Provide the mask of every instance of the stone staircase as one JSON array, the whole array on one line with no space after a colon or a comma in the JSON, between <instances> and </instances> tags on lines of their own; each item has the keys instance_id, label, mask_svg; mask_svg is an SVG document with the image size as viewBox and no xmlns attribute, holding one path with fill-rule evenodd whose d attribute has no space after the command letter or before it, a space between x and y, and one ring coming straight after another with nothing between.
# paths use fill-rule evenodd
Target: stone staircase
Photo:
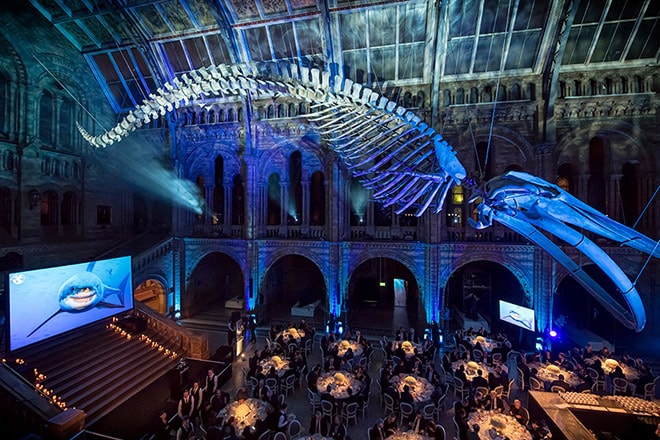
<instances>
[{"instance_id":1,"label":"stone staircase","mask_svg":"<svg viewBox=\"0 0 660 440\"><path fill-rule=\"evenodd\" d=\"M105 320L54 339L28 347L14 354L24 360L30 371L36 370L47 377L39 383L46 389L60 397L67 407L80 409L86 412L86 425L90 426L176 366L180 353L175 357L166 356L134 335L129 339L107 326L111 321ZM174 352L178 351L169 341L161 339L147 329L142 332L153 341Z\"/></svg>"}]
</instances>

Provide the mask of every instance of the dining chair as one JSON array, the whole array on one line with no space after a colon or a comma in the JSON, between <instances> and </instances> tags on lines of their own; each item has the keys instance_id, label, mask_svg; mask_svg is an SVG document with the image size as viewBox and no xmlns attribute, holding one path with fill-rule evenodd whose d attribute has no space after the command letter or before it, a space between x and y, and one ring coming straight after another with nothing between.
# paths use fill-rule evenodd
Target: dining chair
<instances>
[{"instance_id":1,"label":"dining chair","mask_svg":"<svg viewBox=\"0 0 660 440\"><path fill-rule=\"evenodd\" d=\"M334 410L334 406L332 402L325 400L321 400L321 408L323 417L328 417L330 421L331 420L332 420Z\"/></svg>"},{"instance_id":2,"label":"dining chair","mask_svg":"<svg viewBox=\"0 0 660 440\"><path fill-rule=\"evenodd\" d=\"M445 404L447 393L445 393L435 402L436 420L440 420L443 414L445 408Z\"/></svg>"},{"instance_id":3,"label":"dining chair","mask_svg":"<svg viewBox=\"0 0 660 440\"><path fill-rule=\"evenodd\" d=\"M493 363L501 363L502 361L502 353L493 353L491 357Z\"/></svg>"},{"instance_id":4,"label":"dining chair","mask_svg":"<svg viewBox=\"0 0 660 440\"><path fill-rule=\"evenodd\" d=\"M308 400L312 409L312 413L316 413L314 412L319 408L321 404L321 400L319 395L308 389L307 391L308 395Z\"/></svg>"},{"instance_id":5,"label":"dining chair","mask_svg":"<svg viewBox=\"0 0 660 440\"><path fill-rule=\"evenodd\" d=\"M473 349L472 352L472 359L476 362L481 362L483 358L483 351L482 351L478 349Z\"/></svg>"},{"instance_id":6,"label":"dining chair","mask_svg":"<svg viewBox=\"0 0 660 440\"><path fill-rule=\"evenodd\" d=\"M287 440L287 439L286 435L282 432L277 432L272 439L273 440Z\"/></svg>"},{"instance_id":7,"label":"dining chair","mask_svg":"<svg viewBox=\"0 0 660 440\"><path fill-rule=\"evenodd\" d=\"M496 392L497 397L501 398L503 397L503 393L504 387L501 385L500 385L496 387L492 390Z\"/></svg>"},{"instance_id":8,"label":"dining chair","mask_svg":"<svg viewBox=\"0 0 660 440\"><path fill-rule=\"evenodd\" d=\"M354 420L356 426L358 423L357 414L359 406L357 402L352 402L347 405L345 405L344 410L342 416L346 424L346 427L349 427L351 420Z\"/></svg>"},{"instance_id":9,"label":"dining chair","mask_svg":"<svg viewBox=\"0 0 660 440\"><path fill-rule=\"evenodd\" d=\"M304 351L306 355L311 355L312 353L313 343L314 341L310 338L311 339L307 339L304 344Z\"/></svg>"},{"instance_id":10,"label":"dining chair","mask_svg":"<svg viewBox=\"0 0 660 440\"><path fill-rule=\"evenodd\" d=\"M623 395L627 394L628 388L628 381L624 379L619 377L616 377L612 379L613 390L612 391L613 396L614 395Z\"/></svg>"},{"instance_id":11,"label":"dining chair","mask_svg":"<svg viewBox=\"0 0 660 440\"><path fill-rule=\"evenodd\" d=\"M455 397L459 396L462 400L468 394L468 390L466 389L462 380L458 378L454 378L454 397Z\"/></svg>"},{"instance_id":12,"label":"dining chair","mask_svg":"<svg viewBox=\"0 0 660 440\"><path fill-rule=\"evenodd\" d=\"M550 391L556 393L566 392L566 389L563 387L559 385L554 385L550 387Z\"/></svg>"},{"instance_id":13,"label":"dining chair","mask_svg":"<svg viewBox=\"0 0 660 440\"><path fill-rule=\"evenodd\" d=\"M437 440L446 440L447 438L446 431L444 427L440 424L435 425L435 433L436 431L435 438ZM437 433L440 432L440 434Z\"/></svg>"},{"instance_id":14,"label":"dining chair","mask_svg":"<svg viewBox=\"0 0 660 440\"><path fill-rule=\"evenodd\" d=\"M517 384L521 391L525 389L525 380L523 372L518 366L517 369Z\"/></svg>"},{"instance_id":15,"label":"dining chair","mask_svg":"<svg viewBox=\"0 0 660 440\"><path fill-rule=\"evenodd\" d=\"M654 400L656 387L656 380L653 381L655 382L648 383L644 385L644 390L643 398L646 400Z\"/></svg>"},{"instance_id":16,"label":"dining chair","mask_svg":"<svg viewBox=\"0 0 660 440\"><path fill-rule=\"evenodd\" d=\"M272 377L265 379L265 385L269 387L269 388L273 393L277 393L278 391L278 380L279 379Z\"/></svg>"},{"instance_id":17,"label":"dining chair","mask_svg":"<svg viewBox=\"0 0 660 440\"><path fill-rule=\"evenodd\" d=\"M271 434L271 430L269 429L268 429L262 433L259 437L258 440L269 440Z\"/></svg>"},{"instance_id":18,"label":"dining chair","mask_svg":"<svg viewBox=\"0 0 660 440\"><path fill-rule=\"evenodd\" d=\"M287 427L287 436L289 440L292 440L297 438L301 435L302 427L300 421L296 419L293 419L289 424Z\"/></svg>"},{"instance_id":19,"label":"dining chair","mask_svg":"<svg viewBox=\"0 0 660 440\"><path fill-rule=\"evenodd\" d=\"M371 394L370 393L366 395L366 397L361 404L359 408L362 414L363 419L366 415L366 413L370 404L370 396Z\"/></svg>"},{"instance_id":20,"label":"dining chair","mask_svg":"<svg viewBox=\"0 0 660 440\"><path fill-rule=\"evenodd\" d=\"M482 397L483 398L484 398L489 395L489 389L486 387L476 387L474 390L476 395L476 393L480 393Z\"/></svg>"},{"instance_id":21,"label":"dining chair","mask_svg":"<svg viewBox=\"0 0 660 440\"><path fill-rule=\"evenodd\" d=\"M288 393L289 391L294 392L295 390L295 375L291 374L289 374L289 375L285 377L284 382L281 383L281 387L280 390L284 392L284 393L288 398Z\"/></svg>"},{"instance_id":22,"label":"dining chair","mask_svg":"<svg viewBox=\"0 0 660 440\"><path fill-rule=\"evenodd\" d=\"M535 391L544 391L544 386L542 382L541 382L537 379L533 377L529 377L530 383L530 388Z\"/></svg>"},{"instance_id":23,"label":"dining chair","mask_svg":"<svg viewBox=\"0 0 660 440\"><path fill-rule=\"evenodd\" d=\"M429 422L433 421L434 423L435 419L435 414L436 408L434 404L431 403L426 405L422 408L422 414L425 420L429 421Z\"/></svg>"},{"instance_id":24,"label":"dining chair","mask_svg":"<svg viewBox=\"0 0 660 440\"><path fill-rule=\"evenodd\" d=\"M503 390L502 394L502 398L509 400L508 399L513 385L515 381L513 380L515 379L510 379L507 388Z\"/></svg>"},{"instance_id":25,"label":"dining chair","mask_svg":"<svg viewBox=\"0 0 660 440\"><path fill-rule=\"evenodd\" d=\"M405 402L400 402L399 406L400 414L400 425L403 425L405 420L406 422L413 416L414 412L414 406L410 404Z\"/></svg>"},{"instance_id":26,"label":"dining chair","mask_svg":"<svg viewBox=\"0 0 660 440\"><path fill-rule=\"evenodd\" d=\"M385 410L385 414L395 413L394 400L391 396L387 394L383 394L384 404Z\"/></svg>"}]
</instances>

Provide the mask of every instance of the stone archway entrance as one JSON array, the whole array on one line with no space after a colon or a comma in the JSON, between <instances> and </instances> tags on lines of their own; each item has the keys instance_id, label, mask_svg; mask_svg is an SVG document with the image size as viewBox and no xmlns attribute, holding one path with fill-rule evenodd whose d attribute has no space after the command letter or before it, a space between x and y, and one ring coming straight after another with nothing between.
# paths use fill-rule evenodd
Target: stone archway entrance
<instances>
[{"instance_id":1,"label":"stone archway entrance","mask_svg":"<svg viewBox=\"0 0 660 440\"><path fill-rule=\"evenodd\" d=\"M152 279L148 279L136 287L134 291L134 298L143 303L154 310L163 315L167 315L167 296L166 289L160 281Z\"/></svg>"},{"instance_id":2,"label":"stone archway entrance","mask_svg":"<svg viewBox=\"0 0 660 440\"><path fill-rule=\"evenodd\" d=\"M477 261L465 264L453 273L448 280L446 290L446 305L451 311L451 325L453 329L473 327L476 331L482 326L488 326L490 332L502 332L512 336L519 333L519 328L499 319L499 299L518 305L531 308L531 304L527 301L522 286L514 274L503 265L489 261Z\"/></svg>"},{"instance_id":3,"label":"stone archway entrance","mask_svg":"<svg viewBox=\"0 0 660 440\"><path fill-rule=\"evenodd\" d=\"M262 320L267 322L272 320L297 321L304 319L320 328L324 323L327 313L327 294L324 277L320 270L312 261L305 257L297 255L289 255L280 258L268 268L261 283L257 305Z\"/></svg>"},{"instance_id":4,"label":"stone archway entrance","mask_svg":"<svg viewBox=\"0 0 660 440\"><path fill-rule=\"evenodd\" d=\"M182 317L186 318L210 312L226 312L227 317L232 310L224 310L228 307L232 309L245 310L244 298L245 286L242 270L238 263L231 257L223 253L215 252L203 257L192 272L186 293L181 297L181 309Z\"/></svg>"},{"instance_id":5,"label":"stone archway entrance","mask_svg":"<svg viewBox=\"0 0 660 440\"><path fill-rule=\"evenodd\" d=\"M419 289L416 279L410 270L400 262L389 258L373 258L362 263L355 269L350 278L348 294L348 313L347 320L350 327L354 329L368 329L369 333L392 335L400 326L408 330L412 325L420 336L425 322L425 315L420 312Z\"/></svg>"},{"instance_id":6,"label":"stone archway entrance","mask_svg":"<svg viewBox=\"0 0 660 440\"><path fill-rule=\"evenodd\" d=\"M636 335L636 333L625 328L585 289L572 276L567 276L558 284L553 303L553 320L565 327L571 327L571 332L583 329L589 331L610 342L615 343L618 337ZM627 308L625 301L612 282L602 271L599 267L593 264L583 266L584 271L588 274L608 292L618 303Z\"/></svg>"}]
</instances>

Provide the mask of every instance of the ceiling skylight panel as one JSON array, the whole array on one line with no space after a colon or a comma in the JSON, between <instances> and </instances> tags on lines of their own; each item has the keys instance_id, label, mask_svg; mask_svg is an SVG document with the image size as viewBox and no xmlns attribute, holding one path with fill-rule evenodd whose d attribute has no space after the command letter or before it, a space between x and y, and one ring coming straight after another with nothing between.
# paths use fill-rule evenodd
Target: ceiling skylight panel
<instances>
[{"instance_id":1,"label":"ceiling skylight panel","mask_svg":"<svg viewBox=\"0 0 660 440\"><path fill-rule=\"evenodd\" d=\"M282 23L272 25L268 28L271 35L271 39L273 46L275 59L291 59L298 56L295 37L292 22L284 22Z\"/></svg>"},{"instance_id":2,"label":"ceiling skylight panel","mask_svg":"<svg viewBox=\"0 0 660 440\"><path fill-rule=\"evenodd\" d=\"M261 61L272 60L272 57L266 29L264 26L260 27L245 29L246 47L248 48L251 60L256 61Z\"/></svg>"},{"instance_id":3,"label":"ceiling skylight panel","mask_svg":"<svg viewBox=\"0 0 660 440\"><path fill-rule=\"evenodd\" d=\"M300 53L302 56L309 55L317 55L323 53L323 35L321 31L320 23L318 18L307 20L302 20L294 22Z\"/></svg>"},{"instance_id":4,"label":"ceiling skylight panel","mask_svg":"<svg viewBox=\"0 0 660 440\"><path fill-rule=\"evenodd\" d=\"M464 1L455 1L450 3L448 12L449 22L449 37L466 36L475 35L476 31L476 26L478 19L478 14L481 2L478 0L468 0Z\"/></svg>"}]
</instances>

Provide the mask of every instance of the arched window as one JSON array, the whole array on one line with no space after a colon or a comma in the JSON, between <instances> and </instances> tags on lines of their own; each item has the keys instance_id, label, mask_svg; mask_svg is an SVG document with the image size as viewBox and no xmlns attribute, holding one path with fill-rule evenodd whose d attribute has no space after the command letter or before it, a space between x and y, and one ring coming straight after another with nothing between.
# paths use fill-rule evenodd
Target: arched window
<instances>
[{"instance_id":1,"label":"arched window","mask_svg":"<svg viewBox=\"0 0 660 440\"><path fill-rule=\"evenodd\" d=\"M10 189L6 187L2 187L0 190L0 228L5 234L10 235L11 233L12 203L12 198Z\"/></svg>"},{"instance_id":2,"label":"arched window","mask_svg":"<svg viewBox=\"0 0 660 440\"><path fill-rule=\"evenodd\" d=\"M566 191L576 196L574 181L575 183L574 176L575 174L572 166L566 163L558 167L556 184L565 191Z\"/></svg>"},{"instance_id":3,"label":"arched window","mask_svg":"<svg viewBox=\"0 0 660 440\"><path fill-rule=\"evenodd\" d=\"M68 98L63 98L60 108L59 133L59 145L69 151L73 149L73 138L72 134L75 127L74 120L75 122L75 110L76 108L72 99Z\"/></svg>"},{"instance_id":4,"label":"arched window","mask_svg":"<svg viewBox=\"0 0 660 440\"><path fill-rule=\"evenodd\" d=\"M313 172L311 179L310 198L310 225L315 226L325 226L325 188L324 175L321 171Z\"/></svg>"},{"instance_id":5,"label":"arched window","mask_svg":"<svg viewBox=\"0 0 660 440\"><path fill-rule=\"evenodd\" d=\"M196 185L198 189L202 199L205 200L205 187L204 180L203 176L199 175L196 180ZM197 215L196 218L196 223L200 225L205 223L205 215L203 211L202 213Z\"/></svg>"},{"instance_id":6,"label":"arched window","mask_svg":"<svg viewBox=\"0 0 660 440\"><path fill-rule=\"evenodd\" d=\"M57 208L58 198L56 193L51 190L46 190L42 195L40 203L40 221L42 226L52 226L57 225Z\"/></svg>"},{"instance_id":7,"label":"arched window","mask_svg":"<svg viewBox=\"0 0 660 440\"><path fill-rule=\"evenodd\" d=\"M0 72L0 137L8 137L9 127L10 103L11 91L11 78L4 72Z\"/></svg>"},{"instance_id":8,"label":"arched window","mask_svg":"<svg viewBox=\"0 0 660 440\"><path fill-rule=\"evenodd\" d=\"M218 155L214 162L214 177L213 200L213 214L212 223L215 225L224 224L224 166L222 155Z\"/></svg>"},{"instance_id":9,"label":"arched window","mask_svg":"<svg viewBox=\"0 0 660 440\"><path fill-rule=\"evenodd\" d=\"M269 176L268 185L267 218L267 225L271 226L280 225L281 223L281 218L280 213L281 207L280 184L279 174L274 173Z\"/></svg>"},{"instance_id":10,"label":"arched window","mask_svg":"<svg viewBox=\"0 0 660 440\"><path fill-rule=\"evenodd\" d=\"M624 224L631 226L635 223L639 214L639 197L637 165L635 163L627 162L622 169L622 175L620 183L620 191L622 207L623 219L621 219Z\"/></svg>"},{"instance_id":11,"label":"arched window","mask_svg":"<svg viewBox=\"0 0 660 440\"><path fill-rule=\"evenodd\" d=\"M287 220L289 224L298 224L302 223L302 185L301 181L302 175L302 156L299 151L295 151L290 155L289 162L289 195L287 211L288 215Z\"/></svg>"},{"instance_id":12,"label":"arched window","mask_svg":"<svg viewBox=\"0 0 660 440\"><path fill-rule=\"evenodd\" d=\"M77 206L77 198L74 192L65 192L62 199L61 208L61 219L60 221L62 226L75 225L78 223Z\"/></svg>"},{"instance_id":13,"label":"arched window","mask_svg":"<svg viewBox=\"0 0 660 440\"><path fill-rule=\"evenodd\" d=\"M242 176L238 174L233 178L232 197L232 225L243 225L245 218L245 190Z\"/></svg>"},{"instance_id":14,"label":"arched window","mask_svg":"<svg viewBox=\"0 0 660 440\"><path fill-rule=\"evenodd\" d=\"M459 88L456 92L456 104L464 104L465 102L465 93L463 88Z\"/></svg>"},{"instance_id":15,"label":"arched window","mask_svg":"<svg viewBox=\"0 0 660 440\"><path fill-rule=\"evenodd\" d=\"M55 120L54 105L54 96L47 90L43 90L40 100L39 113L39 137L43 145L54 146L53 132L54 134L53 125Z\"/></svg>"},{"instance_id":16,"label":"arched window","mask_svg":"<svg viewBox=\"0 0 660 440\"><path fill-rule=\"evenodd\" d=\"M350 189L349 198L351 206L351 213L350 222L351 226L362 226L366 225L367 218L368 196L368 192L357 178L352 178L350 184Z\"/></svg>"}]
</instances>

